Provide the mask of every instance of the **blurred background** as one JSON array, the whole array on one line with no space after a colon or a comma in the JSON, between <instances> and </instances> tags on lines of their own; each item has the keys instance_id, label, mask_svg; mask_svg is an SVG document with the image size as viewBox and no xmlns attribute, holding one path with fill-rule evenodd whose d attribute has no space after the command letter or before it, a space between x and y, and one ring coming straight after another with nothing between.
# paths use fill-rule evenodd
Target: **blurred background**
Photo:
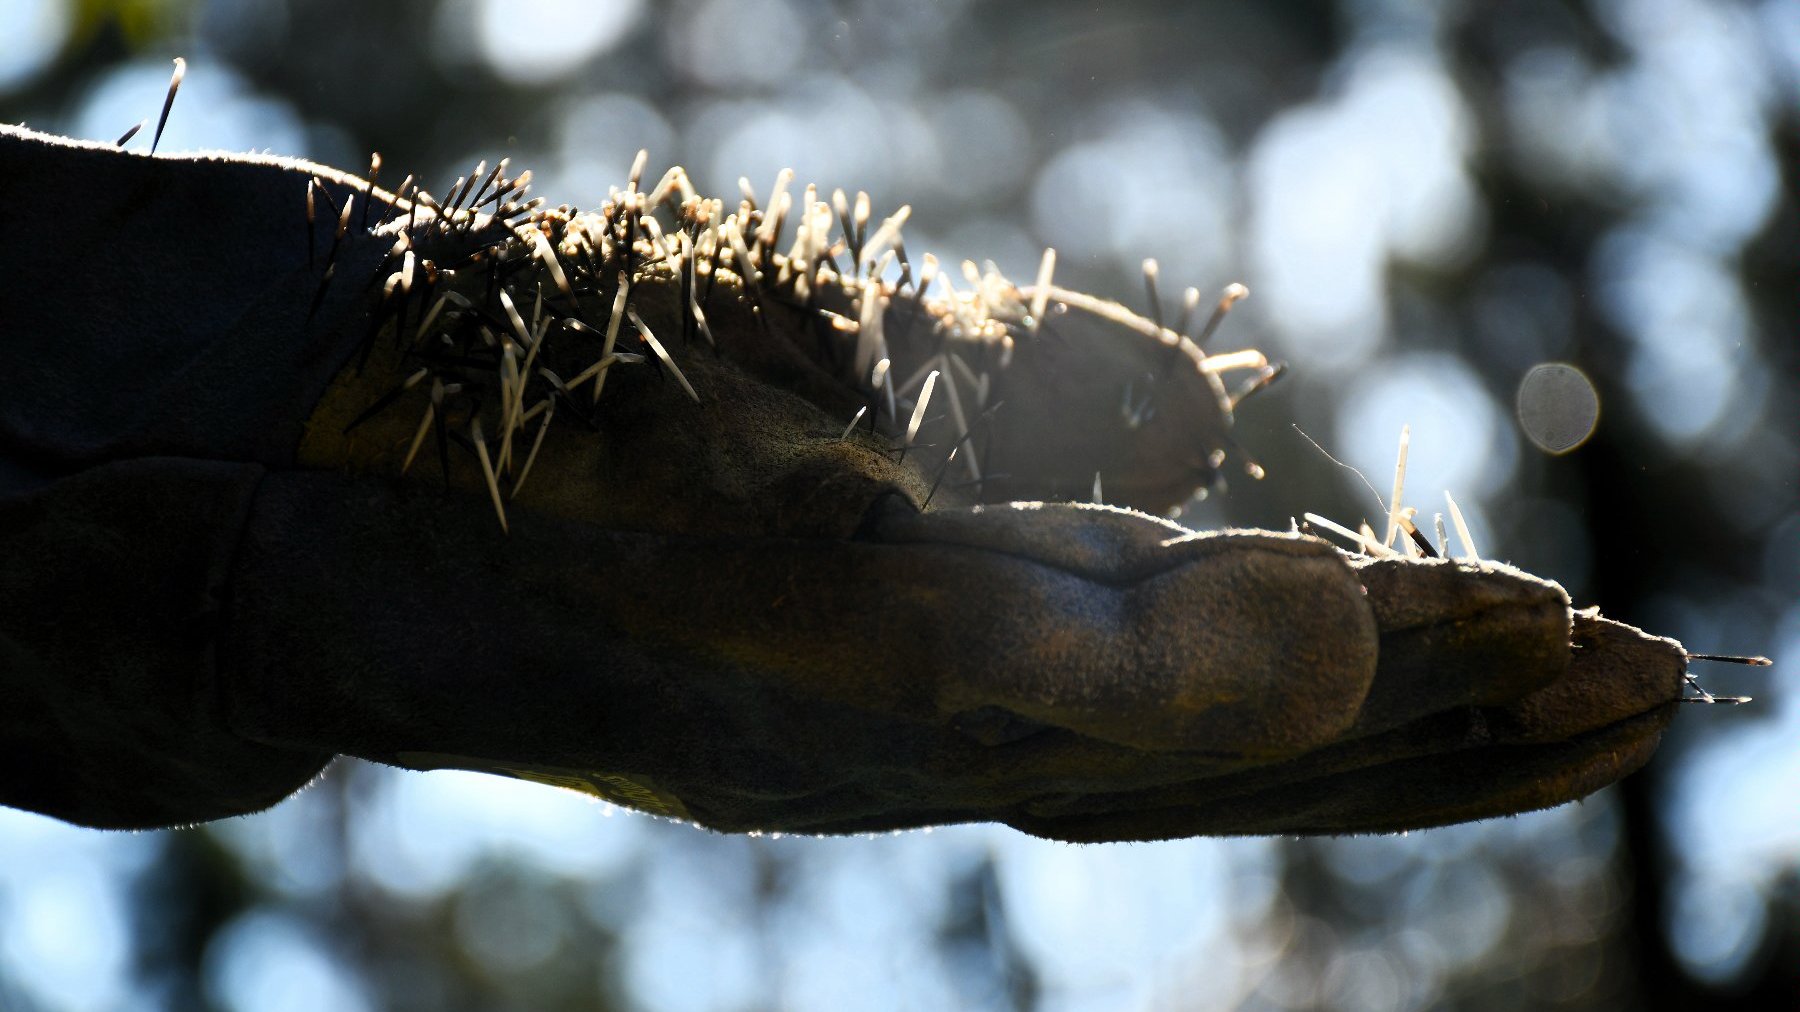
<instances>
[{"instance_id":1,"label":"blurred background","mask_svg":"<svg viewBox=\"0 0 1800 1012\"><path fill-rule=\"evenodd\" d=\"M338 762L310 789L265 814L180 831L110 835L0 810L0 1010L1013 1009L1800 1008L1800 342L1800 5L1780 0L1522 0L1504 5L1383 1L1057 5L1017 0L6 0L0 8L0 120L108 142L159 110L174 55L190 61L161 149L275 150L359 170L380 150L387 182L415 172L437 191L479 159L511 155L552 203L597 203L642 147L720 193L793 165L801 181L870 191L879 214L913 204L907 247L1030 277L1045 244L1059 250L1058 280L1145 307L1140 260L1160 260L1165 300L1241 280L1253 291L1212 347L1256 346L1291 363L1289 377L1241 411L1238 437L1270 472L1187 510L1184 523L1279 526L1306 510L1352 523L1381 510L1362 486L1295 434L1295 423L1386 491L1401 424L1413 434L1408 499L1429 514L1453 491L1483 552L1562 582L1576 601L1703 650L1776 656L1774 669L1699 668L1713 692L1758 696L1750 707L1687 707L1649 769L1581 804L1523 817L1390 838L1210 841L1072 848L989 826L830 840L715 836L525 782Z\"/></svg>"}]
</instances>

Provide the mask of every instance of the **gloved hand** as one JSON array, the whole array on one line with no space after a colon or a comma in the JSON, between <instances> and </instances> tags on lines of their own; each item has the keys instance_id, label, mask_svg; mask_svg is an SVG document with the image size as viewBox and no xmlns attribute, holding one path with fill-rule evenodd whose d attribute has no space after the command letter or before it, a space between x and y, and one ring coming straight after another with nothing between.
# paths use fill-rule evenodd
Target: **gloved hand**
<instances>
[{"instance_id":1,"label":"gloved hand","mask_svg":"<svg viewBox=\"0 0 1800 1012\"><path fill-rule=\"evenodd\" d=\"M1117 498L1155 509L1212 477L1234 406L1205 355L1174 331L1039 282L929 306L870 277L868 233L834 254L816 229L778 257L768 211L717 228L723 209L690 202L665 226L627 192L601 220L546 220L535 239L490 220L429 213L328 169L266 160L151 158L0 131L0 184L14 280L0 300L0 801L94 826L153 826L220 817L271 805L340 753L416 768L461 767L562 784L723 830L846 832L986 819L1069 840L1402 830L1543 807L1584 796L1642 764L1677 706L1686 658L1679 645L1571 608L1558 587L1492 563L1356 558L1301 534L1197 533L1125 508L981 502L1016 495L1070 496L1099 461ZM347 228L316 207L310 238L303 206L311 179ZM93 245L56 237L70 215ZM844 424L871 405L875 432ZM870 385L868 365L884 357L888 381ZM931 404L927 366L948 378Z\"/></svg>"}]
</instances>

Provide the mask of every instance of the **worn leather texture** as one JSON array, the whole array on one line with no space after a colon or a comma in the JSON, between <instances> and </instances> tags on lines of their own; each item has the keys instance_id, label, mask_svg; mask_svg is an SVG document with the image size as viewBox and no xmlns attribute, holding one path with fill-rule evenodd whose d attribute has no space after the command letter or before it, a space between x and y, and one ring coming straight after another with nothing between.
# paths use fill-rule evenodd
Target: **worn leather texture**
<instances>
[{"instance_id":1,"label":"worn leather texture","mask_svg":"<svg viewBox=\"0 0 1800 1012\"><path fill-rule=\"evenodd\" d=\"M587 428L552 428L534 490L513 500L503 532L471 454L458 447L454 473L399 471L417 415L350 425L406 368L381 350L363 362L393 235L350 229L323 284L332 224L305 227L305 183L319 175L338 200L366 185L316 166L245 157L153 158L0 129L0 225L10 281L0 295L0 803L101 827L166 826L255 811L302 787L335 754L418 768L461 767L562 784L722 830L856 831L993 819L1038 835L1085 841L1214 834L1386 832L1517 812L1581 798L1641 765L1676 708L1685 661L1679 645L1571 608L1560 587L1493 563L1353 559L1315 538L1264 532L1194 533L1131 509L973 502L865 432L843 436L842 397L788 350L674 348L698 397L651 369L619 376Z\"/></svg>"}]
</instances>

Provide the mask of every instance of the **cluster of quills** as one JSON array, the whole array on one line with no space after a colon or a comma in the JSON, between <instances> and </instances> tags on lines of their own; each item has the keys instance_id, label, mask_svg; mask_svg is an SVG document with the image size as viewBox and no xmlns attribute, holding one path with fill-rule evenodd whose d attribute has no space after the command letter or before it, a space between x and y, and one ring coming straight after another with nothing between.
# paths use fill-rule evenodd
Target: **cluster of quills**
<instances>
[{"instance_id":1,"label":"cluster of quills","mask_svg":"<svg viewBox=\"0 0 1800 1012\"><path fill-rule=\"evenodd\" d=\"M549 426L559 414L598 430L595 410L613 368L656 368L688 397L699 399L669 348L719 345L709 318L729 300L766 327L772 302L816 316L829 338L808 352L867 403L845 422L845 439L860 425L891 440L896 452L935 452L939 479L954 461L974 484L983 479L974 439L993 402L991 377L1029 347L1047 313L1071 306L1148 331L1153 324L1108 301L1054 286L1055 253L1047 249L1034 284L1017 287L993 266L964 261L958 280L928 253L915 268L902 241L909 206L877 221L866 193L793 191L794 173L783 169L765 200L745 178L736 201L701 196L678 166L646 190L641 184L648 155L640 151L624 188L613 188L599 209L580 211L527 198L531 173L509 174L509 162L479 166L437 199L408 178L388 201L370 200L382 166L375 156L365 192L332 193L332 184L317 178L306 188L308 247L329 246L315 306L332 280L338 247L353 225L393 242L380 278L383 295L362 349L363 363L388 325L403 347L406 374L350 425L405 403L424 403L403 467L410 468L431 443L447 477L453 445L475 457L503 529L507 502L525 486ZM1194 350L1209 378L1238 369L1254 373L1230 403L1267 384L1281 369L1253 350L1205 357L1197 351L1247 289L1230 284L1196 332L1199 290L1189 288L1173 325L1162 322L1154 261L1145 261L1156 338ZM1135 424L1144 409L1128 393L1120 410ZM652 289L664 311L677 301L678 313L640 311Z\"/></svg>"},{"instance_id":2,"label":"cluster of quills","mask_svg":"<svg viewBox=\"0 0 1800 1012\"><path fill-rule=\"evenodd\" d=\"M1436 548L1424 535L1415 522L1420 515L1418 508L1403 505L1408 454L1410 445L1410 426L1403 426L1400 436L1391 496L1385 503L1371 485L1367 487L1386 513L1386 534L1378 539L1372 526L1365 520L1354 530L1314 513L1304 513L1304 522L1294 521L1294 529L1310 533L1327 532L1349 543L1349 552L1368 558L1452 558L1443 513L1435 514ZM1457 558L1472 563L1479 562L1481 558L1464 517L1453 496L1446 489L1445 498L1449 515L1463 550ZM1367 480L1360 471L1350 468L1366 486ZM1320 452L1335 463L1343 465L1320 447Z\"/></svg>"},{"instance_id":3,"label":"cluster of quills","mask_svg":"<svg viewBox=\"0 0 1800 1012\"><path fill-rule=\"evenodd\" d=\"M1410 426L1402 426L1391 495L1383 505L1386 516L1386 536L1378 538L1366 519L1354 530L1309 511L1293 523L1293 530L1316 534L1326 532L1348 543L1348 553L1368 559L1400 558L1417 559L1455 558L1459 562L1478 566L1482 561L1465 519L1453 496L1446 489L1445 500L1462 552L1452 557L1442 512L1434 516L1436 548L1415 523L1420 514L1418 508L1402 505L1410 440ZM1683 671L1684 684L1693 694L1684 694L1679 701L1687 703L1739 705L1753 701L1747 696L1719 696L1705 689L1691 672ZM1773 662L1765 657L1699 653L1683 650L1688 661L1702 660L1754 666L1770 666ZM1381 503L1381 496L1370 486L1370 492ZM1368 481L1360 472L1356 472L1366 485Z\"/></svg>"}]
</instances>

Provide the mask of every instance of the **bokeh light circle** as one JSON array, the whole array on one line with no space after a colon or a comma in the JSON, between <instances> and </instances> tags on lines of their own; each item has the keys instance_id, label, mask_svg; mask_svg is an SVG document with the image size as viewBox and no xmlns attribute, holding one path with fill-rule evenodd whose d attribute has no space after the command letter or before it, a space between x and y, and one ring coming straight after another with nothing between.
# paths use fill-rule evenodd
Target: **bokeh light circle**
<instances>
[{"instance_id":1,"label":"bokeh light circle","mask_svg":"<svg viewBox=\"0 0 1800 1012\"><path fill-rule=\"evenodd\" d=\"M1585 442L1595 430L1599 415L1599 396L1592 383L1580 369L1564 363L1541 363L1529 369L1519 385L1516 402L1517 419L1529 439L1544 452L1555 455L1571 452Z\"/></svg>"}]
</instances>

